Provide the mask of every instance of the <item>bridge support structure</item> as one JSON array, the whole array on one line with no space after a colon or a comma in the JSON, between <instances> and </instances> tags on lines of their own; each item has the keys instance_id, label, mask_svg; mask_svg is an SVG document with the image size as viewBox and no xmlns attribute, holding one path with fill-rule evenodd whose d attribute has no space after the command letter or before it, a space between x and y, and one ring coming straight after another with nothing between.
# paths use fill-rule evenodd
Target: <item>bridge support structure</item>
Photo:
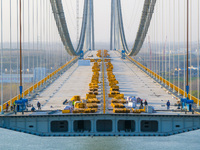
<instances>
[{"instance_id":1,"label":"bridge support structure","mask_svg":"<svg viewBox=\"0 0 200 150\"><path fill-rule=\"evenodd\" d=\"M115 49L115 48L117 45L119 52L120 50L119 40L121 43L121 47L122 45L123 50L125 50L126 54L130 56L134 56L138 54L141 48L146 37L147 32L150 25L151 19L154 11L155 3L156 5L156 0L145 0L144 3L142 14L138 30L134 44L132 48L133 49L129 49L127 43L125 35L123 23L123 19L121 7L121 0L112 0L111 3L111 22L110 49Z\"/></svg>"},{"instance_id":2,"label":"bridge support structure","mask_svg":"<svg viewBox=\"0 0 200 150\"><path fill-rule=\"evenodd\" d=\"M162 115L142 114L138 115L134 114L87 114L65 115L50 115L40 115L18 116L8 116L0 117L0 127L12 130L31 134L41 136L168 136L198 129L200 128L200 117L196 115Z\"/></svg>"},{"instance_id":3,"label":"bridge support structure","mask_svg":"<svg viewBox=\"0 0 200 150\"><path fill-rule=\"evenodd\" d=\"M94 17L93 6L94 8L93 4L93 0L88 0L88 4L87 15L88 13L87 20L86 33L85 37L86 41L85 40L86 50L93 50L95 49L94 40Z\"/></svg>"}]
</instances>

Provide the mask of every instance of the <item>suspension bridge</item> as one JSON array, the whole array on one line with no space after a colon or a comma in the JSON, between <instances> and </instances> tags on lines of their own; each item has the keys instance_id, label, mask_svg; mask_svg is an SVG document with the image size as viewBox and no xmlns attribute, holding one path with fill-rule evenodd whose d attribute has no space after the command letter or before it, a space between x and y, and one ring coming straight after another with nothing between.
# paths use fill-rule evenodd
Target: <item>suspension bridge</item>
<instances>
[{"instance_id":1,"label":"suspension bridge","mask_svg":"<svg viewBox=\"0 0 200 150\"><path fill-rule=\"evenodd\" d=\"M131 31L127 33L122 0L111 0L110 29L110 50L96 49L95 34L95 27L94 6L93 0L83 0L82 16L80 17L80 0L76 0L77 41L72 40L72 33L69 21L72 17L68 9L73 4L60 0L25 0L5 1L1 0L0 8L1 12L1 78L1 104L0 127L8 129L41 136L161 136L166 136L200 129L199 104L199 1L181 0L176 1L168 0L143 0L140 18L134 40L131 44L127 35L132 35ZM82 22L79 35L79 28L80 18ZM140 12L136 12L137 17Z\"/></svg>"}]
</instances>

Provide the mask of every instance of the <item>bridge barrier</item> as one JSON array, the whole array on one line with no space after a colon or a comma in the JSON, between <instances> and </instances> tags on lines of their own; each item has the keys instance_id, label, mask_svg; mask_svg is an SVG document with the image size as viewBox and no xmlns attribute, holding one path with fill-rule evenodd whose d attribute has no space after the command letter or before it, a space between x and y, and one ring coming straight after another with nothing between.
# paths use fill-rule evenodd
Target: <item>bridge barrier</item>
<instances>
[{"instance_id":1,"label":"bridge barrier","mask_svg":"<svg viewBox=\"0 0 200 150\"><path fill-rule=\"evenodd\" d=\"M126 57L135 63L140 67L147 71L148 72L153 76L160 80L161 81L169 87L180 93L182 95L186 97L187 97L187 94L185 91L171 83L154 72L143 65L131 57L129 56ZM188 97L192 100L197 104L198 102L198 98L195 97L190 94L189 93Z\"/></svg>"},{"instance_id":2,"label":"bridge barrier","mask_svg":"<svg viewBox=\"0 0 200 150\"><path fill-rule=\"evenodd\" d=\"M34 85L27 89L22 93L22 97L26 96L27 95L32 92L43 84L45 83L55 75L63 69L75 61L78 60L78 57L75 57L68 62L53 72L40 81L34 84ZM12 103L13 104L15 101L20 99L20 95L18 95L14 97L3 104L3 110L6 109L6 103L10 104L9 105L10 107ZM0 112L1 110L1 105L0 107Z\"/></svg>"}]
</instances>

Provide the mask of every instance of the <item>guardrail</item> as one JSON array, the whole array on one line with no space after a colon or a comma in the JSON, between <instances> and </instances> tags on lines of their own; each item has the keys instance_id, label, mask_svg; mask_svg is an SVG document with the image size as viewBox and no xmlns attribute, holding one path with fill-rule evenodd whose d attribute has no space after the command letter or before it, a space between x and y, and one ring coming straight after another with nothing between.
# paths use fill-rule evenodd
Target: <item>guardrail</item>
<instances>
[{"instance_id":1,"label":"guardrail","mask_svg":"<svg viewBox=\"0 0 200 150\"><path fill-rule=\"evenodd\" d=\"M187 94L185 91L171 83L160 76L146 67L144 66L140 63L136 61L136 60L129 56L126 57L128 58L138 65L138 66L142 68L153 76L160 80L161 81L165 84L181 94L182 95L186 97L187 97ZM197 104L198 100L199 99L195 97L190 94L189 93L188 97L192 100Z\"/></svg>"},{"instance_id":2,"label":"guardrail","mask_svg":"<svg viewBox=\"0 0 200 150\"><path fill-rule=\"evenodd\" d=\"M59 68L50 74L40 81L34 84L34 85L27 89L22 93L22 97L26 96L27 95L32 92L40 86L44 84L45 83L59 72L66 67L78 59L78 57L74 57L74 58ZM8 103L10 107L12 103L13 104L15 101L20 99L20 95L18 95L14 97L3 104L3 110L6 109L6 104ZM0 107L0 112L1 110L1 105Z\"/></svg>"}]
</instances>

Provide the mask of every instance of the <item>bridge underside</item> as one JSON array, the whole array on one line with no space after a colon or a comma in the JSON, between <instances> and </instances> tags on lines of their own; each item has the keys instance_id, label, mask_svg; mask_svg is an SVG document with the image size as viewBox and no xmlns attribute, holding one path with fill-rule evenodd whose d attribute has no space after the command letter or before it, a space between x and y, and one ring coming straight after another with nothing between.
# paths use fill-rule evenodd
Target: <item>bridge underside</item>
<instances>
[{"instance_id":1,"label":"bridge underside","mask_svg":"<svg viewBox=\"0 0 200 150\"><path fill-rule=\"evenodd\" d=\"M75 115L40 115L22 116L18 116L0 117L0 126L4 128L10 129L16 131L42 136L167 136L199 129L200 127L200 120L199 116L192 115L147 115L121 114L79 114Z\"/></svg>"}]
</instances>

